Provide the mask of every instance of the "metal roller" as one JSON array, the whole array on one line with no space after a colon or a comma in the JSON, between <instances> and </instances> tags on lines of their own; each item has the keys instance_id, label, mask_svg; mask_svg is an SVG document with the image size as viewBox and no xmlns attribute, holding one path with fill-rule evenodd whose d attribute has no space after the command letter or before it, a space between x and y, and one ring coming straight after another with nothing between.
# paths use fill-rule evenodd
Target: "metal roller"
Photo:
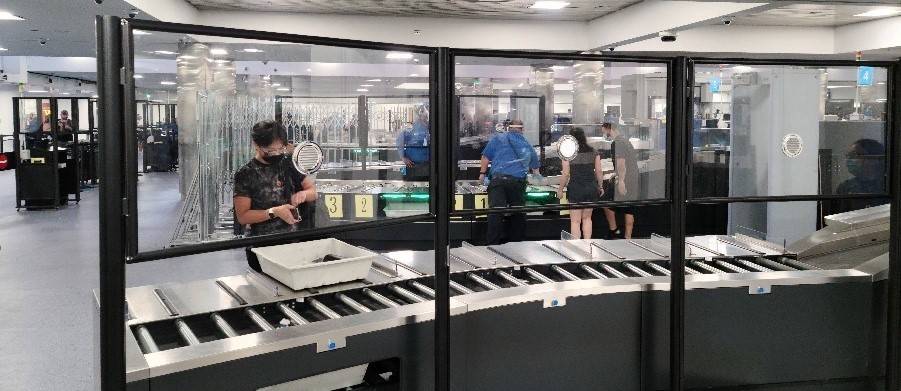
<instances>
[{"instance_id":1,"label":"metal roller","mask_svg":"<svg viewBox=\"0 0 901 391\"><path fill-rule=\"evenodd\" d=\"M588 273L595 278L600 279L605 279L610 278L605 275L597 270L587 265L581 265L582 270L583 270Z\"/></svg>"},{"instance_id":2,"label":"metal roller","mask_svg":"<svg viewBox=\"0 0 901 391\"><path fill-rule=\"evenodd\" d=\"M136 328L136 335L141 345L143 346L146 353L151 353L158 352L159 348L155 341L145 326L141 325Z\"/></svg>"},{"instance_id":3,"label":"metal roller","mask_svg":"<svg viewBox=\"0 0 901 391\"><path fill-rule=\"evenodd\" d=\"M287 304L283 303L279 303L277 306L280 311L287 317L296 325L302 325L310 323L309 321L304 318L299 314L288 306Z\"/></svg>"},{"instance_id":4,"label":"metal roller","mask_svg":"<svg viewBox=\"0 0 901 391\"><path fill-rule=\"evenodd\" d=\"M362 304L358 302L352 298L342 293L339 293L335 296L344 303L360 313L367 313L372 311L371 309Z\"/></svg>"},{"instance_id":5,"label":"metal roller","mask_svg":"<svg viewBox=\"0 0 901 391\"><path fill-rule=\"evenodd\" d=\"M555 281L544 275L530 268L524 268L525 272L531 277L543 283L551 283L555 282Z\"/></svg>"},{"instance_id":6,"label":"metal roller","mask_svg":"<svg viewBox=\"0 0 901 391\"><path fill-rule=\"evenodd\" d=\"M624 262L623 264L626 268L635 273L641 277L652 277L654 276L650 273L630 263L628 263Z\"/></svg>"},{"instance_id":7,"label":"metal roller","mask_svg":"<svg viewBox=\"0 0 901 391\"><path fill-rule=\"evenodd\" d=\"M715 263L722 268L728 269L730 271L738 273L745 273L749 272L749 271L742 268L729 262L719 260Z\"/></svg>"},{"instance_id":8,"label":"metal roller","mask_svg":"<svg viewBox=\"0 0 901 391\"><path fill-rule=\"evenodd\" d=\"M753 271L762 272L769 272L774 271L770 269L757 264L751 261L743 259L738 259L738 262L750 269L753 269Z\"/></svg>"},{"instance_id":9,"label":"metal roller","mask_svg":"<svg viewBox=\"0 0 901 391\"><path fill-rule=\"evenodd\" d=\"M461 294L470 294L475 292L472 290L455 281L451 280L449 282L449 287L454 290Z\"/></svg>"},{"instance_id":10,"label":"metal roller","mask_svg":"<svg viewBox=\"0 0 901 391\"><path fill-rule=\"evenodd\" d=\"M612 266L602 263L600 265L601 269L602 268L607 272L617 278L628 278L628 276L612 267Z\"/></svg>"},{"instance_id":11,"label":"metal roller","mask_svg":"<svg viewBox=\"0 0 901 391\"><path fill-rule=\"evenodd\" d=\"M409 284L416 289L432 298L436 297L436 295L435 290L417 281L413 281Z\"/></svg>"},{"instance_id":12,"label":"metal roller","mask_svg":"<svg viewBox=\"0 0 901 391\"><path fill-rule=\"evenodd\" d=\"M256 311L251 308L246 308L245 312L255 324L259 327L264 331L270 331L274 329L271 324Z\"/></svg>"},{"instance_id":13,"label":"metal roller","mask_svg":"<svg viewBox=\"0 0 901 391\"><path fill-rule=\"evenodd\" d=\"M582 279L569 272L557 265L552 265L551 268L553 270L565 278L570 281L578 281Z\"/></svg>"},{"instance_id":14,"label":"metal roller","mask_svg":"<svg viewBox=\"0 0 901 391\"><path fill-rule=\"evenodd\" d=\"M336 319L341 318L341 315L331 309L316 299L309 298L305 300L318 311L330 319Z\"/></svg>"},{"instance_id":15,"label":"metal roller","mask_svg":"<svg viewBox=\"0 0 901 391\"><path fill-rule=\"evenodd\" d=\"M695 262L693 266L697 266L700 269L702 269L710 273L717 274L721 274L725 273L725 272L719 269L713 267L703 262Z\"/></svg>"},{"instance_id":16,"label":"metal roller","mask_svg":"<svg viewBox=\"0 0 901 391\"><path fill-rule=\"evenodd\" d=\"M227 322L221 315L217 313L212 313L211 317L218 329L228 338L236 337L238 334Z\"/></svg>"},{"instance_id":17,"label":"metal roller","mask_svg":"<svg viewBox=\"0 0 901 391\"><path fill-rule=\"evenodd\" d=\"M498 270L494 273L496 274L500 277L509 282L517 286L527 286L528 284L510 274L506 272L501 270Z\"/></svg>"},{"instance_id":18,"label":"metal roller","mask_svg":"<svg viewBox=\"0 0 901 391\"><path fill-rule=\"evenodd\" d=\"M399 307L399 304L376 292L367 288L363 288L362 292L374 300L388 307Z\"/></svg>"},{"instance_id":19,"label":"metal roller","mask_svg":"<svg viewBox=\"0 0 901 391\"><path fill-rule=\"evenodd\" d=\"M671 274L670 270L660 265L653 262L647 261L646 265L657 272L660 273L665 276L670 276Z\"/></svg>"},{"instance_id":20,"label":"metal roller","mask_svg":"<svg viewBox=\"0 0 901 391\"><path fill-rule=\"evenodd\" d=\"M428 300L411 292L399 286L395 285L389 285L388 287L396 293L406 299L411 301L415 303L420 303Z\"/></svg>"},{"instance_id":21,"label":"metal roller","mask_svg":"<svg viewBox=\"0 0 901 391\"><path fill-rule=\"evenodd\" d=\"M481 277L474 273L467 273L467 277L482 286L490 290L502 289L501 287Z\"/></svg>"},{"instance_id":22,"label":"metal roller","mask_svg":"<svg viewBox=\"0 0 901 391\"><path fill-rule=\"evenodd\" d=\"M776 271L797 271L797 269L787 265L771 260L767 258L759 258L757 261Z\"/></svg>"},{"instance_id":23,"label":"metal roller","mask_svg":"<svg viewBox=\"0 0 901 391\"><path fill-rule=\"evenodd\" d=\"M199 340L187 324L182 319L178 319L175 321L176 327L178 332L182 338L189 346L201 344Z\"/></svg>"},{"instance_id":24,"label":"metal roller","mask_svg":"<svg viewBox=\"0 0 901 391\"><path fill-rule=\"evenodd\" d=\"M686 274L690 275L694 275L705 274L687 265L684 266L684 267Z\"/></svg>"}]
</instances>

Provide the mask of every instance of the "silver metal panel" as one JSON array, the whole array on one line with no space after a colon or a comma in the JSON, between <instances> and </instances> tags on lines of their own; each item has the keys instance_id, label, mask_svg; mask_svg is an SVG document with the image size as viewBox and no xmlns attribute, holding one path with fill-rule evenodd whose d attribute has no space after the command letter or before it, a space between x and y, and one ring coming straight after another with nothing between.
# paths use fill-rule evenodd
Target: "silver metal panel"
<instances>
[{"instance_id":1,"label":"silver metal panel","mask_svg":"<svg viewBox=\"0 0 901 391\"><path fill-rule=\"evenodd\" d=\"M711 250L717 254L721 254L724 256L754 256L761 255L757 252L747 250L728 243L733 241L731 237L719 235L708 235L706 236L698 236L686 238L686 244L692 245L697 249L707 251Z\"/></svg>"},{"instance_id":2,"label":"silver metal panel","mask_svg":"<svg viewBox=\"0 0 901 391\"><path fill-rule=\"evenodd\" d=\"M660 256L633 244L628 240L605 240L595 239L591 241L598 246L600 246L621 257L625 260L657 260L662 258Z\"/></svg>"},{"instance_id":3,"label":"silver metal panel","mask_svg":"<svg viewBox=\"0 0 901 391\"><path fill-rule=\"evenodd\" d=\"M550 251L554 252L564 258L579 262L588 261L592 261L592 256L589 250L589 245L570 245L562 240L546 240L537 242ZM596 255L595 254L595 259L600 260L615 260L616 258L607 254Z\"/></svg>"},{"instance_id":4,"label":"silver metal panel","mask_svg":"<svg viewBox=\"0 0 901 391\"><path fill-rule=\"evenodd\" d=\"M516 264L511 262L496 254L492 253L485 248L472 246L474 247L460 247L451 249L450 252L451 258L455 257L465 265L470 264L480 269L510 266L514 266Z\"/></svg>"},{"instance_id":5,"label":"silver metal panel","mask_svg":"<svg viewBox=\"0 0 901 391\"><path fill-rule=\"evenodd\" d=\"M508 305L530 302L563 299L570 297L626 292L635 292L643 290L642 285L630 279L607 279L603 280L594 279L589 280L558 282L513 287L474 293L469 295L454 297L467 305L467 311L476 311Z\"/></svg>"},{"instance_id":6,"label":"silver metal panel","mask_svg":"<svg viewBox=\"0 0 901 391\"><path fill-rule=\"evenodd\" d=\"M515 242L491 247L512 258L524 264L548 264L569 262L570 260L541 245L541 243L531 242Z\"/></svg>"}]
</instances>

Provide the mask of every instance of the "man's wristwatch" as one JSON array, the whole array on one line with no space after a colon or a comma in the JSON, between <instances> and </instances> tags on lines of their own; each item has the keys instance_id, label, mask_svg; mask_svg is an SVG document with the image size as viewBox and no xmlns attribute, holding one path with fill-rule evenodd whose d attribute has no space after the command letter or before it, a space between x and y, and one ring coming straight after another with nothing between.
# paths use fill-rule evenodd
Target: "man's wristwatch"
<instances>
[{"instance_id":1,"label":"man's wristwatch","mask_svg":"<svg viewBox=\"0 0 901 391\"><path fill-rule=\"evenodd\" d=\"M267 211L268 215L270 220L275 218L276 216L274 209L276 208L269 208Z\"/></svg>"}]
</instances>

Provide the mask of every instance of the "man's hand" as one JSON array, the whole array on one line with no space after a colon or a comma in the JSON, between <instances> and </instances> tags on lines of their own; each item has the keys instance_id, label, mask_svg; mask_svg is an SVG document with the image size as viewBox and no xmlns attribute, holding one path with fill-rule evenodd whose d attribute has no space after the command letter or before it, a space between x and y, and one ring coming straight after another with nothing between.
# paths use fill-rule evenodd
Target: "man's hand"
<instances>
[{"instance_id":1,"label":"man's hand","mask_svg":"<svg viewBox=\"0 0 901 391\"><path fill-rule=\"evenodd\" d=\"M557 199L559 200L563 200L564 198L564 190L562 187L557 190Z\"/></svg>"},{"instance_id":2,"label":"man's hand","mask_svg":"<svg viewBox=\"0 0 901 391\"><path fill-rule=\"evenodd\" d=\"M295 207L305 202L306 202L306 192L302 191L301 191L294 193L291 198L291 205L295 206Z\"/></svg>"},{"instance_id":3,"label":"man's hand","mask_svg":"<svg viewBox=\"0 0 901 391\"><path fill-rule=\"evenodd\" d=\"M273 211L276 216L285 222L292 225L298 223L298 219L295 219L293 212L296 208L292 205L288 204L284 204L274 208Z\"/></svg>"},{"instance_id":4,"label":"man's hand","mask_svg":"<svg viewBox=\"0 0 901 391\"><path fill-rule=\"evenodd\" d=\"M415 164L408 158L404 157L403 160L404 164L409 168L413 168Z\"/></svg>"}]
</instances>

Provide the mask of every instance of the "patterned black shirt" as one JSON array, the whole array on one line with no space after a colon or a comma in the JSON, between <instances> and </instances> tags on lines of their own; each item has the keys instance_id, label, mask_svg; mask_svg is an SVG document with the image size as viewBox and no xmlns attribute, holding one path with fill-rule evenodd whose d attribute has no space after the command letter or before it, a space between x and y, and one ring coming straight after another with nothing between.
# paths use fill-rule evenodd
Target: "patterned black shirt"
<instances>
[{"instance_id":1,"label":"patterned black shirt","mask_svg":"<svg viewBox=\"0 0 901 391\"><path fill-rule=\"evenodd\" d=\"M266 210L273 207L290 203L292 194L302 189L302 184L305 176L293 168L289 158L285 157L280 162L272 164L265 164L254 158L237 171L234 177L234 196L242 196L251 198L251 210ZM298 224L292 225L286 223L278 217L264 222L250 225L247 236L252 236L295 231Z\"/></svg>"}]
</instances>

